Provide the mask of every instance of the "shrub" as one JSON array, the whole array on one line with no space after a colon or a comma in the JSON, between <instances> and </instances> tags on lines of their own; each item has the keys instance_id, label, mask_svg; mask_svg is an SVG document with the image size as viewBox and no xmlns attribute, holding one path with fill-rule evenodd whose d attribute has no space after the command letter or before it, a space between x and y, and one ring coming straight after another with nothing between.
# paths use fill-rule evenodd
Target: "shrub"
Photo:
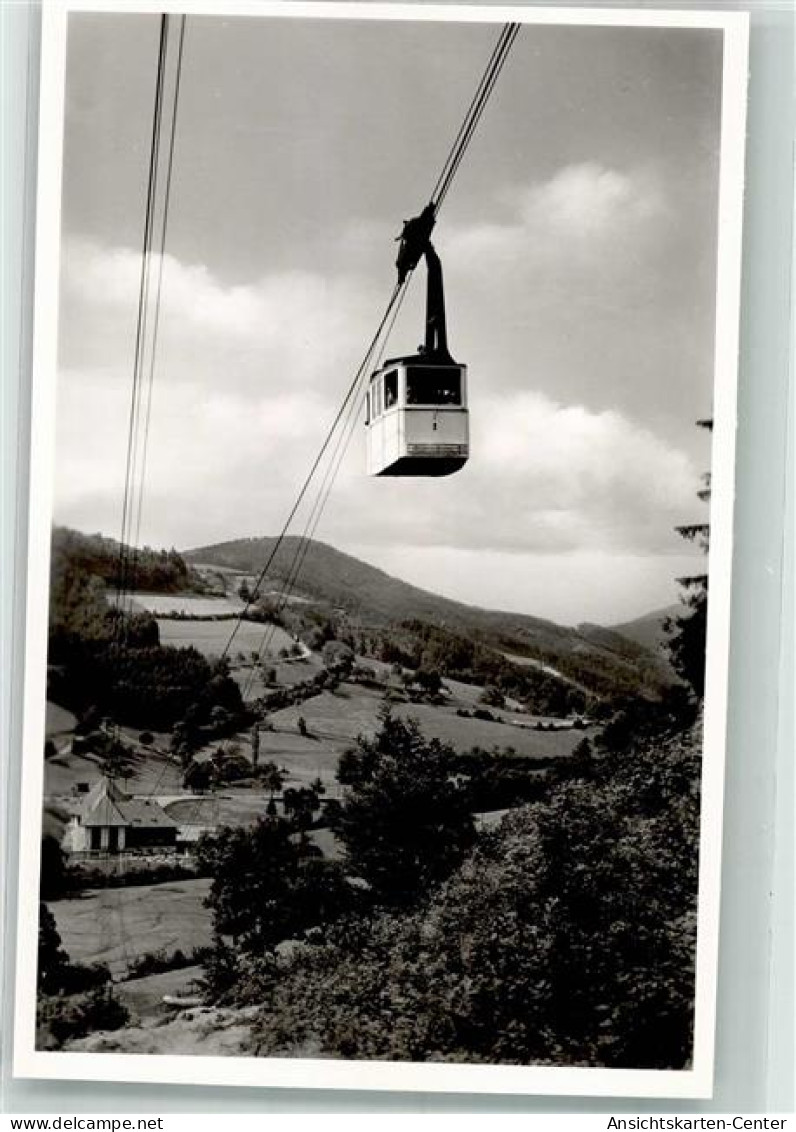
<instances>
[{"instance_id":1,"label":"shrub","mask_svg":"<svg viewBox=\"0 0 796 1132\"><path fill-rule=\"evenodd\" d=\"M370 885L378 898L391 902L411 902L452 871L474 839L474 829L466 791L450 778L453 750L436 739L425 741L416 722L397 719L387 711L382 716L382 727L372 741L360 737L356 747L341 760L337 779L349 787L335 819L335 828L346 848L349 867Z\"/></svg>"},{"instance_id":2,"label":"shrub","mask_svg":"<svg viewBox=\"0 0 796 1132\"><path fill-rule=\"evenodd\" d=\"M400 914L375 914L331 927L318 946L300 951L290 968L257 988L262 1008L258 1050L264 1056L311 1047L320 1055L362 1059L463 1061L626 1068L682 1069L689 1066L692 1040L700 765L698 736L691 734L637 748L626 758L596 755L592 780L561 783L546 800L513 812L496 830L483 836L459 869L421 905Z\"/></svg>"},{"instance_id":3,"label":"shrub","mask_svg":"<svg viewBox=\"0 0 796 1132\"><path fill-rule=\"evenodd\" d=\"M130 1018L129 1011L113 994L109 989L97 988L91 994L79 997L50 999L41 1004L39 1011L39 1022L51 1035L58 1047L70 1039L82 1037L99 1030L117 1030L126 1025Z\"/></svg>"},{"instance_id":4,"label":"shrub","mask_svg":"<svg viewBox=\"0 0 796 1132\"><path fill-rule=\"evenodd\" d=\"M296 842L293 822L267 816L249 828L222 828L213 836L206 835L199 843L198 855L200 864L213 879L206 903L212 910L217 935L232 936L241 950L253 954L262 954L271 950L280 942L314 925L334 918L346 907L350 893L340 869L334 862L323 859L317 849L302 839Z\"/></svg>"},{"instance_id":5,"label":"shrub","mask_svg":"<svg viewBox=\"0 0 796 1132\"><path fill-rule=\"evenodd\" d=\"M106 986L111 980L110 969L104 964L96 962L89 965L74 963L66 963L59 970L54 981L54 990L64 995L80 994Z\"/></svg>"},{"instance_id":6,"label":"shrub","mask_svg":"<svg viewBox=\"0 0 796 1132\"><path fill-rule=\"evenodd\" d=\"M71 875L66 862L66 856L57 839L50 834L42 836L41 847L40 872L40 895L43 900L58 899L68 891L71 885Z\"/></svg>"},{"instance_id":7,"label":"shrub","mask_svg":"<svg viewBox=\"0 0 796 1132\"><path fill-rule=\"evenodd\" d=\"M165 948L143 953L128 964L127 978L132 979L145 977L151 975L192 966L203 963L207 957L210 949L206 947L197 947L186 953L179 948L168 954Z\"/></svg>"},{"instance_id":8,"label":"shrub","mask_svg":"<svg viewBox=\"0 0 796 1132\"><path fill-rule=\"evenodd\" d=\"M501 722L492 712L487 709L478 707L473 709L472 716L474 718L482 721L493 722Z\"/></svg>"}]
</instances>

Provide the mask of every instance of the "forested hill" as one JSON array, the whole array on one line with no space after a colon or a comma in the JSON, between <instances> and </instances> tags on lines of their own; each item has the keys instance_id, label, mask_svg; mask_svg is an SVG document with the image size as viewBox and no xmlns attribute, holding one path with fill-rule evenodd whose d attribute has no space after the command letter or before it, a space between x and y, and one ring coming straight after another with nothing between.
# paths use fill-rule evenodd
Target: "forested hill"
<instances>
[{"instance_id":1,"label":"forested hill","mask_svg":"<svg viewBox=\"0 0 796 1132\"><path fill-rule=\"evenodd\" d=\"M651 651L659 652L664 648L668 634L665 627L667 619L683 615L683 604L674 604L664 608L653 611L637 619L612 626L612 630L626 638L634 641Z\"/></svg>"},{"instance_id":2,"label":"forested hill","mask_svg":"<svg viewBox=\"0 0 796 1132\"><path fill-rule=\"evenodd\" d=\"M160 593L201 592L205 587L201 578L174 548L157 550L147 547L130 550L122 557L119 541L99 534L85 534L66 527L54 527L52 535L52 557L51 570L54 584L65 571L99 579L108 586L117 586L123 562L126 589Z\"/></svg>"},{"instance_id":3,"label":"forested hill","mask_svg":"<svg viewBox=\"0 0 796 1132\"><path fill-rule=\"evenodd\" d=\"M343 610L371 623L400 621L417 618L445 625L471 628L491 626L499 619L511 631L522 625L538 634L567 632L552 622L529 616L492 612L452 600L402 581L380 569L322 542L311 541L294 592L312 601ZM187 562L225 567L257 575L272 553L276 539L264 537L238 540L185 551L183 555ZM271 585L285 583L293 564L299 540L296 536L288 536L284 540L268 572L268 581Z\"/></svg>"},{"instance_id":4,"label":"forested hill","mask_svg":"<svg viewBox=\"0 0 796 1132\"><path fill-rule=\"evenodd\" d=\"M672 678L661 659L636 642L598 626L564 627L534 616L485 609L457 602L409 584L329 545L314 540L310 545L294 593L325 609L344 613L360 627L384 632L388 627L424 637L426 648L440 652L456 648L463 638L494 651L515 664L546 666L570 680L601 695L646 692L654 694ZM273 550L276 539L267 537L236 540L182 552L189 563L224 567L257 576ZM279 588L289 576L300 540L288 536L278 550L263 589Z\"/></svg>"}]
</instances>

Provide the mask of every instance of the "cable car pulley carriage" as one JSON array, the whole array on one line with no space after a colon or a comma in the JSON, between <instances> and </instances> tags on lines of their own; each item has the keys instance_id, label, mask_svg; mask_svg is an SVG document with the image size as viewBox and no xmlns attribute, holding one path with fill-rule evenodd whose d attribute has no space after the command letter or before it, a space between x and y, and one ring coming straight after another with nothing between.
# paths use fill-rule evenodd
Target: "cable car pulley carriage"
<instances>
[{"instance_id":1,"label":"cable car pulley carriage","mask_svg":"<svg viewBox=\"0 0 796 1132\"><path fill-rule=\"evenodd\" d=\"M467 461L469 450L466 367L456 362L448 351L447 340L442 265L430 239L435 220L435 206L432 201L419 216L405 222L397 262L399 287L424 256L427 270L425 341L416 354L389 359L371 376L367 397L367 472L374 476L445 476L459 470Z\"/></svg>"}]
</instances>

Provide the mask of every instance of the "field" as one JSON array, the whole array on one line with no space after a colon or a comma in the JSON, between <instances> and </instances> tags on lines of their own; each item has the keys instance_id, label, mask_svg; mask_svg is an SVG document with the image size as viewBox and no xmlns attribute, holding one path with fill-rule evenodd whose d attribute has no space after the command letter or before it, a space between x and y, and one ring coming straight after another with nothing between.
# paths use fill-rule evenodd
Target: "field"
<instances>
[{"instance_id":1,"label":"field","mask_svg":"<svg viewBox=\"0 0 796 1132\"><path fill-rule=\"evenodd\" d=\"M227 825L236 826L253 824L258 818L264 816L269 796L262 792L247 792L241 791L218 793L202 796L186 797L161 803L171 818L179 823L193 825L223 826Z\"/></svg>"},{"instance_id":2,"label":"field","mask_svg":"<svg viewBox=\"0 0 796 1132\"><path fill-rule=\"evenodd\" d=\"M75 716L66 709L59 706L51 701L47 701L45 719L45 734L47 738L54 738L72 731L77 721Z\"/></svg>"},{"instance_id":3,"label":"field","mask_svg":"<svg viewBox=\"0 0 796 1132\"><path fill-rule=\"evenodd\" d=\"M138 1020L150 1017L164 1017L169 1011L163 1004L162 999L164 995L181 996L196 994L196 982L203 977L203 969L197 965L133 979L117 985L115 995L131 1012Z\"/></svg>"},{"instance_id":4,"label":"field","mask_svg":"<svg viewBox=\"0 0 796 1132\"><path fill-rule=\"evenodd\" d=\"M316 758L328 749L339 754L360 735L373 735L377 729L379 712L384 702L380 693L355 685L343 684L337 693L325 692L297 706L273 713L270 718L278 731L261 735L260 761L272 758L279 763L277 752L281 753L286 739L297 733L297 722L299 715L305 719L311 740L293 746L283 754L311 762L313 749L322 748ZM422 703L394 705L394 712L402 717L416 719L426 737L436 737L462 752L478 745L487 749L513 747L518 754L539 757L567 757L587 732L571 729L552 731L535 731L530 717L523 717L521 725L484 721L456 716L459 701L453 698L449 704L437 706Z\"/></svg>"},{"instance_id":5,"label":"field","mask_svg":"<svg viewBox=\"0 0 796 1132\"><path fill-rule=\"evenodd\" d=\"M65 752L45 761L44 782L44 793L46 798L75 798L77 783L94 783L101 777L102 765L100 758L92 755L77 755ZM143 794L164 794L182 790L182 771L177 763L152 749L145 756L139 749L131 758L132 775L123 781L125 792ZM123 731L123 738L127 737Z\"/></svg>"},{"instance_id":6,"label":"field","mask_svg":"<svg viewBox=\"0 0 796 1132\"><path fill-rule=\"evenodd\" d=\"M238 596L216 596L208 595L135 593L133 597L134 608L145 610L157 616L180 613L200 617L211 617L218 616L235 617L244 607L244 603Z\"/></svg>"},{"instance_id":7,"label":"field","mask_svg":"<svg viewBox=\"0 0 796 1132\"><path fill-rule=\"evenodd\" d=\"M309 680L324 667L316 654L310 654L309 658L301 657L287 659L268 657L268 665L276 670L277 685L265 684L260 668L255 668L250 664L234 662L230 674L239 686L244 695L245 700L255 699L270 691L274 691L277 686L289 687Z\"/></svg>"},{"instance_id":8,"label":"field","mask_svg":"<svg viewBox=\"0 0 796 1132\"><path fill-rule=\"evenodd\" d=\"M130 961L144 953L164 948L169 953L179 948L186 952L212 942L211 912L202 905L210 886L208 880L188 880L157 885L93 890L76 899L52 901L50 905L64 947L72 961L87 963L98 961L107 964L115 977L123 976Z\"/></svg>"},{"instance_id":9,"label":"field","mask_svg":"<svg viewBox=\"0 0 796 1132\"><path fill-rule=\"evenodd\" d=\"M233 619L218 621L205 621L175 620L158 618L158 624L161 645L176 647L194 647L206 656L217 656L221 655L230 638L235 623ZM260 650L267 632L267 648L262 655L276 659L280 649L290 649L295 643L292 637L281 627L261 624L249 621L241 621L229 651L233 658L240 652L250 657L253 652Z\"/></svg>"}]
</instances>

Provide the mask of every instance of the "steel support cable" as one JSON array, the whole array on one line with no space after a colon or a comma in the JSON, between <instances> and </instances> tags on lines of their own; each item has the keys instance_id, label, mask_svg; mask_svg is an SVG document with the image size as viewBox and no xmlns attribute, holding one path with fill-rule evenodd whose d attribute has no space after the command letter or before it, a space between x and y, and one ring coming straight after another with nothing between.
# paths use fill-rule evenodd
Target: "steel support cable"
<instances>
[{"instance_id":1,"label":"steel support cable","mask_svg":"<svg viewBox=\"0 0 796 1132\"><path fill-rule=\"evenodd\" d=\"M146 379L146 357L148 342L148 328L150 313L150 294L160 172L160 153L163 118L165 79L165 61L167 56L169 32L168 21L164 19L162 43L163 47L163 66L158 77L160 99L155 132L153 139L155 147L152 189L149 241L142 265L142 272L144 280L143 297L143 315L140 326L137 330L136 357L136 398L133 411L132 432L132 448L129 466L129 483L126 487L127 499L127 513L124 518L126 526L124 537L125 557L124 596L130 596L129 614L133 611L131 593L134 588L137 557L134 546L135 515L140 491L139 461L140 453L142 404Z\"/></svg>"},{"instance_id":2,"label":"steel support cable","mask_svg":"<svg viewBox=\"0 0 796 1132\"><path fill-rule=\"evenodd\" d=\"M237 619L220 659L224 659L228 654L241 623L257 596L260 588L286 536L288 530L309 488L311 482L330 444L335 431L357 386L378 341L384 326L387 322L402 286L396 283L384 313L366 353L350 385L330 427L318 453L315 458L277 538L259 575L252 591Z\"/></svg>"},{"instance_id":3,"label":"steel support cable","mask_svg":"<svg viewBox=\"0 0 796 1132\"><path fill-rule=\"evenodd\" d=\"M151 244L157 176L157 159L160 131L167 38L167 16L161 17L155 98L153 115L141 266L135 340L131 397L129 414L121 531L117 568L116 605L117 612L116 625L118 636L122 632L120 624L123 600L127 589L130 500L133 484L140 398L140 363L143 346L148 290L148 269Z\"/></svg>"},{"instance_id":4,"label":"steel support cable","mask_svg":"<svg viewBox=\"0 0 796 1132\"><path fill-rule=\"evenodd\" d=\"M326 447L342 419L343 426L338 432L338 438L322 481L322 485L326 482L331 467L353 410L357 404L357 391L370 367L370 363L385 325L392 310L399 307L405 293L406 282L396 286L385 313L365 355L327 438ZM285 608L292 585L292 579L299 552L298 549L289 568L286 584L277 607L278 615ZM274 625L269 625L264 634L258 653L258 661L262 656L273 635ZM256 596L256 591L275 556L275 547L271 557L259 579L252 596L252 601ZM314 504L310 512L311 517L317 505L321 487L316 495ZM246 685L246 695L253 679L254 671L252 671ZM310 522L308 517L302 538L304 538ZM320 458L315 465L313 471L320 465ZM400 293L400 300L396 302ZM286 534L286 527L282 533Z\"/></svg>"},{"instance_id":5,"label":"steel support cable","mask_svg":"<svg viewBox=\"0 0 796 1132\"><path fill-rule=\"evenodd\" d=\"M502 70L509 53L515 41L520 28L520 24L508 24L504 30L495 61L488 69L489 73L485 75L486 83L469 111L467 124L461 135L452 158L447 162L448 170L438 181L433 199L436 205L435 214L438 212L455 176Z\"/></svg>"},{"instance_id":6,"label":"steel support cable","mask_svg":"<svg viewBox=\"0 0 796 1132\"><path fill-rule=\"evenodd\" d=\"M504 25L432 192L432 196L437 214L456 174L521 26L517 22ZM317 497L299 541L277 611L278 615L284 610L302 569L314 534L324 510L350 439L344 426L330 464L326 472ZM272 625L265 634L258 653L260 661L274 633ZM386 343L406 291L404 290L385 338ZM254 676L254 667L246 682L244 695L248 695ZM408 286L411 271L404 282ZM341 456L335 458L342 444Z\"/></svg>"},{"instance_id":7,"label":"steel support cable","mask_svg":"<svg viewBox=\"0 0 796 1132\"><path fill-rule=\"evenodd\" d=\"M154 327L151 342L148 335L153 252L155 237L165 100L166 72L169 44L170 18L165 15L161 17L155 97L146 202L133 371L133 383L130 406L121 535L119 551L114 638L118 646L124 646L125 635L123 625L126 599L133 583L137 564L146 465L147 443L149 433L162 288L163 268L171 191L174 152L186 17L181 16L175 80L170 119L165 191L158 243L159 257L154 304ZM123 908L120 894L116 901L122 951L128 967L130 959ZM150 797L155 793L168 767L167 759L157 782L150 792ZM116 724L115 737L119 741L119 728ZM146 360L147 346L149 355L148 374Z\"/></svg>"},{"instance_id":8,"label":"steel support cable","mask_svg":"<svg viewBox=\"0 0 796 1132\"><path fill-rule=\"evenodd\" d=\"M438 188L437 206L439 207L451 184L495 86L511 49L520 30L520 24L507 24L497 49L497 56L488 73L482 90L476 99L468 116L468 120L457 146L455 155L451 161L446 174Z\"/></svg>"},{"instance_id":9,"label":"steel support cable","mask_svg":"<svg viewBox=\"0 0 796 1132\"><path fill-rule=\"evenodd\" d=\"M359 414L364 406L365 397L364 393L352 397L346 419L338 435L338 439L298 544L282 594L276 608L276 616L281 615L288 603L293 589L299 577L343 459L350 443ZM379 368L388 341L407 294L412 274L410 269L405 280L383 336L375 369ZM270 624L265 633L258 652L259 663L273 638L275 624ZM250 690L254 676L254 667L245 684L244 699ZM359 368L363 385L367 370L364 364Z\"/></svg>"},{"instance_id":10,"label":"steel support cable","mask_svg":"<svg viewBox=\"0 0 796 1132\"><path fill-rule=\"evenodd\" d=\"M281 598L276 610L277 617L284 611L299 577L330 494L354 432L357 420L364 404L365 393L352 399L348 415L340 433L313 507L308 517L297 548ZM406 296L412 272L409 272L382 340L382 356ZM258 662L262 658L272 639L274 626L270 625L259 649ZM253 681L254 669L246 683L244 697L248 694ZM381 364L380 360L376 362L377 370Z\"/></svg>"},{"instance_id":11,"label":"steel support cable","mask_svg":"<svg viewBox=\"0 0 796 1132\"><path fill-rule=\"evenodd\" d=\"M117 566L116 605L112 641L119 647L124 644L123 610L128 584L130 565L130 536L131 502L134 490L141 389L141 367L148 303L149 267L152 243L158 173L158 155L162 118L166 52L168 37L167 17L161 18L146 199L133 366L133 374L129 415L121 530ZM129 956L126 943L126 930L120 896L116 900L116 913L122 951L129 967ZM100 912L99 919L107 930L110 926L110 917ZM119 743L119 728L117 723L114 728L114 742ZM104 888L108 888L110 874L106 871Z\"/></svg>"},{"instance_id":12,"label":"steel support cable","mask_svg":"<svg viewBox=\"0 0 796 1132\"><path fill-rule=\"evenodd\" d=\"M276 610L277 617L284 611L303 567L313 537L343 458L350 442L364 398L355 390L333 451L298 543ZM392 315L382 340L382 354L406 295L411 271L404 283L398 300L394 305ZM270 624L265 633L258 652L258 663L262 659L274 635L275 624ZM369 365L360 367L360 384L364 384ZM254 676L254 668L246 683L244 697L249 693ZM381 364L377 360L376 369Z\"/></svg>"},{"instance_id":13,"label":"steel support cable","mask_svg":"<svg viewBox=\"0 0 796 1132\"><path fill-rule=\"evenodd\" d=\"M182 71L186 22L186 15L179 16L180 25L175 72L174 91L171 108L162 219L159 238L159 257L156 289L154 303L155 315L149 357L149 361L144 434L141 450L142 454L140 480L138 487L137 511L133 511L136 521L133 550L135 557L140 533L148 438L151 416L152 394L154 382L156 351L159 329L165 247L170 206L177 119ZM163 767L157 780L149 792L150 798L156 793L170 765L169 760L165 757ZM163 16L166 26L165 37L168 41L168 16ZM161 151L158 144L157 155Z\"/></svg>"},{"instance_id":14,"label":"steel support cable","mask_svg":"<svg viewBox=\"0 0 796 1132\"><path fill-rule=\"evenodd\" d=\"M171 108L162 219L159 242L156 295L154 301L154 315L145 403L144 431L141 446L141 459L139 493L135 518L135 531L133 540L134 552L136 557L140 534L148 448L157 347L160 319L165 250L171 197L177 118L179 102L186 19L183 14L180 19L179 39L177 53L174 92Z\"/></svg>"},{"instance_id":15,"label":"steel support cable","mask_svg":"<svg viewBox=\"0 0 796 1132\"><path fill-rule=\"evenodd\" d=\"M520 27L516 22L504 25L434 188L435 214L438 212L460 165ZM227 656L235 636L283 542L290 525L306 493L337 426L345 414L347 404L354 394L370 357L402 287L408 285L408 276L403 285L396 285L381 324L362 363L297 499L259 577L252 593L243 608L222 654L222 658ZM283 591L281 609L286 605L290 588L295 584L308 551L307 540L303 534L288 573L289 588ZM336 467L328 487L321 487L305 529L316 529L336 474ZM258 652L262 656L265 639ZM328 467L323 482L327 482L329 471ZM320 504L320 508L313 520L313 513ZM252 672L246 686L247 690L253 676ZM330 468L335 468L333 456ZM272 637L273 628L269 626Z\"/></svg>"},{"instance_id":16,"label":"steel support cable","mask_svg":"<svg viewBox=\"0 0 796 1132\"><path fill-rule=\"evenodd\" d=\"M470 120L475 108L481 97L489 78L492 73L497 59L503 48L504 42L512 25L507 23L503 28L483 73L480 81L462 122L429 199L435 202L441 185L446 177L455 154L465 134Z\"/></svg>"},{"instance_id":17,"label":"steel support cable","mask_svg":"<svg viewBox=\"0 0 796 1132\"><path fill-rule=\"evenodd\" d=\"M301 534L285 579L275 612L277 619L289 604L290 597L300 574L315 530L341 461L349 442L355 426L362 400L360 393L369 366L363 365L348 405L344 420L337 432L337 438ZM276 621L268 624L259 647L257 659L250 671L244 687L243 698L247 697L253 684L257 665L262 662L274 636Z\"/></svg>"}]
</instances>

